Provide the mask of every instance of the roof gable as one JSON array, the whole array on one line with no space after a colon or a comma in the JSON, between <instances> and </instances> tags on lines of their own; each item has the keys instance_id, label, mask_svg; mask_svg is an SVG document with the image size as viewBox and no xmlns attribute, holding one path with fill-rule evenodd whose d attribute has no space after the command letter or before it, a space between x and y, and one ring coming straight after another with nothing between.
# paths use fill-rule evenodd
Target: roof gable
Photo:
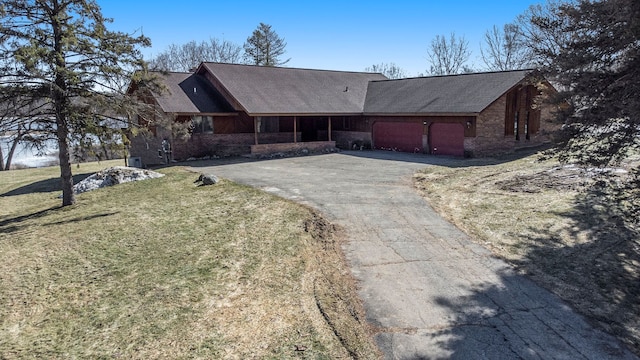
<instances>
[{"instance_id":1,"label":"roof gable","mask_svg":"<svg viewBox=\"0 0 640 360\"><path fill-rule=\"evenodd\" d=\"M214 63L203 63L197 72L207 71L244 109L249 115L276 114L280 115L293 114L357 114L363 111L368 85L371 80L385 80L386 76L376 73L367 73L256 66L246 65Z\"/></svg>"},{"instance_id":2,"label":"roof gable","mask_svg":"<svg viewBox=\"0 0 640 360\"><path fill-rule=\"evenodd\" d=\"M156 101L165 113L224 113L235 112L232 108L226 101L208 82L205 78L197 74L189 73L167 73L158 75L166 86L168 91L159 94L155 94Z\"/></svg>"},{"instance_id":3,"label":"roof gable","mask_svg":"<svg viewBox=\"0 0 640 360\"><path fill-rule=\"evenodd\" d=\"M364 110L365 114L432 114L455 113L478 113L482 111L501 96L524 79L529 74L530 70L482 73L416 78L381 81L374 81L369 84Z\"/></svg>"}]
</instances>

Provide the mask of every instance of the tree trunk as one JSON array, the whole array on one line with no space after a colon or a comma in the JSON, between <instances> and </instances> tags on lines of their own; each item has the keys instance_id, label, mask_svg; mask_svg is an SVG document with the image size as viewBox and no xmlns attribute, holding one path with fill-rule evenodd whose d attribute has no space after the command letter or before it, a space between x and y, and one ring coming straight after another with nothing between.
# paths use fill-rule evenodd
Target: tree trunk
<instances>
[{"instance_id":1,"label":"tree trunk","mask_svg":"<svg viewBox=\"0 0 640 360\"><path fill-rule=\"evenodd\" d=\"M16 138L13 141L10 149L7 156L7 160L5 164L5 168L6 170L10 170L11 165L13 156L20 140L22 136L23 135L18 134Z\"/></svg>"},{"instance_id":2,"label":"tree trunk","mask_svg":"<svg viewBox=\"0 0 640 360\"><path fill-rule=\"evenodd\" d=\"M106 160L110 160L110 157L109 152L107 147L107 143L103 138L102 136L98 136L101 148L104 155L103 159L106 161Z\"/></svg>"},{"instance_id":3,"label":"tree trunk","mask_svg":"<svg viewBox=\"0 0 640 360\"><path fill-rule=\"evenodd\" d=\"M68 129L64 118L59 118L57 121L57 137L59 149L59 159L61 174L61 182L63 194L63 201L62 206L73 205L75 202L75 197L73 191L73 181L68 142Z\"/></svg>"},{"instance_id":4,"label":"tree trunk","mask_svg":"<svg viewBox=\"0 0 640 360\"><path fill-rule=\"evenodd\" d=\"M53 9L52 26L54 36L55 74L55 86L53 90L53 100L56 116L56 132L59 148L59 158L63 196L62 206L74 205L75 201L75 197L73 191L73 181L69 150L68 139L69 132L68 123L68 111L71 105L67 93L67 80L64 74L66 68L65 53L63 49L63 26L60 19L66 17L66 13L57 0L54 0L52 5Z\"/></svg>"},{"instance_id":5,"label":"tree trunk","mask_svg":"<svg viewBox=\"0 0 640 360\"><path fill-rule=\"evenodd\" d=\"M4 157L2 148L3 146L3 145L0 141L0 171L9 170L7 169L9 168L5 169Z\"/></svg>"}]
</instances>

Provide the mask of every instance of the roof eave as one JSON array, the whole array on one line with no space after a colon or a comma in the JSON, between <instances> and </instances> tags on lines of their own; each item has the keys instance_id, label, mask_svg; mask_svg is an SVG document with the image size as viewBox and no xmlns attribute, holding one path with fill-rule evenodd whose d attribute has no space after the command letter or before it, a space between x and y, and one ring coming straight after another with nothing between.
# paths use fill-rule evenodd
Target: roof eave
<instances>
[{"instance_id":1,"label":"roof eave","mask_svg":"<svg viewBox=\"0 0 640 360\"><path fill-rule=\"evenodd\" d=\"M200 116L236 116L240 113L234 112L225 112L221 113L215 112L168 112L168 114L170 114L174 116L191 116L195 115Z\"/></svg>"},{"instance_id":2,"label":"roof eave","mask_svg":"<svg viewBox=\"0 0 640 360\"><path fill-rule=\"evenodd\" d=\"M414 117L437 116L478 116L481 112L417 112L399 113L395 112L391 113L391 112L387 113L381 112L366 112L362 115L367 116L398 116L407 117L411 116Z\"/></svg>"},{"instance_id":3,"label":"roof eave","mask_svg":"<svg viewBox=\"0 0 640 360\"><path fill-rule=\"evenodd\" d=\"M303 113L288 113L284 112L268 113L257 112L255 113L247 113L248 115L253 117L264 116L264 117L271 116L284 116L288 117L295 116L307 117L320 116L328 116L326 117L335 116L363 116L362 112L340 112L336 113L330 112L325 112Z\"/></svg>"}]
</instances>

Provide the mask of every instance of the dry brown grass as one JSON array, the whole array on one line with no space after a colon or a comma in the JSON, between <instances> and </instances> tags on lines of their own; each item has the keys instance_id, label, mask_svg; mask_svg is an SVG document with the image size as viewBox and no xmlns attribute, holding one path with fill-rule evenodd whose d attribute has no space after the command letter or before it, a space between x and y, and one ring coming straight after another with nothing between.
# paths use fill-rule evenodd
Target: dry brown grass
<instances>
[{"instance_id":1,"label":"dry brown grass","mask_svg":"<svg viewBox=\"0 0 640 360\"><path fill-rule=\"evenodd\" d=\"M327 358L377 358L377 353L362 317L362 311L340 251L339 232L313 211L283 199L223 180L217 186L197 187L192 182L197 177L181 168L166 168L164 178L124 184L79 195L77 205L58 208L57 169L39 169L0 173L0 354L0 358L94 358ZM92 172L110 165L83 165L82 171Z\"/></svg>"},{"instance_id":2,"label":"dry brown grass","mask_svg":"<svg viewBox=\"0 0 640 360\"><path fill-rule=\"evenodd\" d=\"M471 160L466 168L430 167L415 176L415 184L436 210L470 235L473 239L513 265L519 271L560 296L599 327L617 336L640 355L640 233L632 224L619 216L615 203L606 198L597 188L593 174L574 167L560 167L555 160L539 161L537 155L515 159L482 162Z\"/></svg>"}]
</instances>

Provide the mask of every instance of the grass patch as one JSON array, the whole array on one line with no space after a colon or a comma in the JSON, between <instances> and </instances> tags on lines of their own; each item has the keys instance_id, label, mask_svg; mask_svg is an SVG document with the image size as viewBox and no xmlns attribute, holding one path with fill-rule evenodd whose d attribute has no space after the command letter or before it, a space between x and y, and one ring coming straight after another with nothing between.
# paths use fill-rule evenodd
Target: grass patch
<instances>
[{"instance_id":1,"label":"grass patch","mask_svg":"<svg viewBox=\"0 0 640 360\"><path fill-rule=\"evenodd\" d=\"M417 187L437 211L467 233L477 242L568 302L593 323L624 341L631 349L640 355L640 241L640 233L633 219L623 219L615 208L619 205L603 194L596 185L596 179L590 171L570 166L561 167L555 160L539 161L537 154L519 159L504 159L485 164L477 160L470 160L467 167L454 168L433 166L415 175L414 180Z\"/></svg>"},{"instance_id":2,"label":"grass patch","mask_svg":"<svg viewBox=\"0 0 640 360\"><path fill-rule=\"evenodd\" d=\"M164 178L124 184L79 195L75 206L60 208L57 168L0 172L0 358L38 357L108 358L376 358L377 353L363 319L362 310L340 251L340 232L311 210L283 199L224 180L215 186L197 187L192 183L196 175L178 167L162 169ZM104 162L100 164L84 164L75 172L88 174L115 164Z\"/></svg>"}]
</instances>

